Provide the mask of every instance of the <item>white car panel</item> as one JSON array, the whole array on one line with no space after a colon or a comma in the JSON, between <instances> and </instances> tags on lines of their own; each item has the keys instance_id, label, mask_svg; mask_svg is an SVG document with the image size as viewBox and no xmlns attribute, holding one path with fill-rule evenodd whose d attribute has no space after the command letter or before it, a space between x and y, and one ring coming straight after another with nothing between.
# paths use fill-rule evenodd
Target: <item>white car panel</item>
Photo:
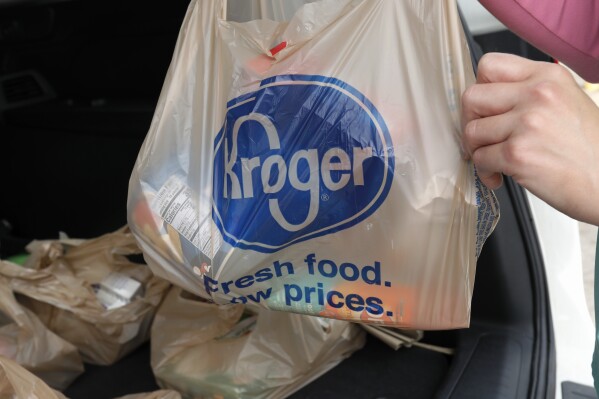
<instances>
[{"instance_id":1,"label":"white car panel","mask_svg":"<svg viewBox=\"0 0 599 399\"><path fill-rule=\"evenodd\" d=\"M492 15L476 0L458 0L459 5L466 20L469 28L473 35L478 35L496 32L507 29L507 28Z\"/></svg>"},{"instance_id":2,"label":"white car panel","mask_svg":"<svg viewBox=\"0 0 599 399\"><path fill-rule=\"evenodd\" d=\"M560 213L532 194L528 193L528 198L541 246L545 267L553 320L556 355L556 398L561 399L561 382L566 381L592 386L591 360L595 342L593 324L587 309L583 281L581 249L578 222Z\"/></svg>"}]
</instances>

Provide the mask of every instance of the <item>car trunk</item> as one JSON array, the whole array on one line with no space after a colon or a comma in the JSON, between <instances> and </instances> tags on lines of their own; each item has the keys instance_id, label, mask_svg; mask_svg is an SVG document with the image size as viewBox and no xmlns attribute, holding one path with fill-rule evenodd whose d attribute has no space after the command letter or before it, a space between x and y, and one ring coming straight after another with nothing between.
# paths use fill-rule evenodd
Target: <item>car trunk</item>
<instances>
[{"instance_id":1,"label":"car trunk","mask_svg":"<svg viewBox=\"0 0 599 399\"><path fill-rule=\"evenodd\" d=\"M95 237L126 224L126 201L129 176L139 148L147 132L188 1L161 3L110 0L38 2L14 0L0 4L0 166L0 258L21 252L30 239L55 238L60 230L72 237ZM498 194L502 214L499 226L487 242L478 263L472 307L472 320L470 329L427 332L423 341L457 349L455 355L449 356L416 347L394 351L373 337L369 337L366 347L291 397L296 398L545 398L554 396L554 363L551 320L542 259L523 191L508 179ZM86 366L86 372L64 393L71 398L105 398L157 389L149 363L149 345L146 345L111 367ZM506 32L515 44L506 51L533 51ZM497 42L488 37L480 37L484 49L494 48Z\"/></svg>"}]
</instances>

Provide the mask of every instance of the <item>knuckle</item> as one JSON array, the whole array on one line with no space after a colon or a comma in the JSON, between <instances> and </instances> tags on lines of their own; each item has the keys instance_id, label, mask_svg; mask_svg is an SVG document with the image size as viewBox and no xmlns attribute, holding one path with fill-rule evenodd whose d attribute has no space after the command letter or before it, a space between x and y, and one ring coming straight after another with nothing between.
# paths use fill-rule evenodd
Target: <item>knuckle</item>
<instances>
[{"instance_id":1,"label":"knuckle","mask_svg":"<svg viewBox=\"0 0 599 399\"><path fill-rule=\"evenodd\" d=\"M560 84L552 80L544 80L540 82L535 84L531 89L534 99L541 102L543 104L549 104L557 102L560 98Z\"/></svg>"},{"instance_id":2,"label":"knuckle","mask_svg":"<svg viewBox=\"0 0 599 399\"><path fill-rule=\"evenodd\" d=\"M479 166L484 163L484 153L483 155L482 151L474 151L472 155L472 163L473 161L474 165Z\"/></svg>"},{"instance_id":3,"label":"knuckle","mask_svg":"<svg viewBox=\"0 0 599 399\"><path fill-rule=\"evenodd\" d=\"M477 125L476 127L477 122L476 120L472 120L466 124L463 135L463 140L467 147L471 147L474 145L476 138L476 131Z\"/></svg>"},{"instance_id":4,"label":"knuckle","mask_svg":"<svg viewBox=\"0 0 599 399\"><path fill-rule=\"evenodd\" d=\"M482 76L488 76L488 75L492 70L494 63L495 65L497 54L489 53L487 53L482 56L479 61L477 69L478 69L478 74Z\"/></svg>"},{"instance_id":5,"label":"knuckle","mask_svg":"<svg viewBox=\"0 0 599 399\"><path fill-rule=\"evenodd\" d=\"M474 102L475 94L476 89L477 91L476 85L472 85L466 89L462 96L462 107L466 110L472 108Z\"/></svg>"},{"instance_id":6,"label":"knuckle","mask_svg":"<svg viewBox=\"0 0 599 399\"><path fill-rule=\"evenodd\" d=\"M547 77L553 81L564 82L562 81L568 80L572 78L570 73L567 69L560 65L549 63L545 63L545 72Z\"/></svg>"},{"instance_id":7,"label":"knuckle","mask_svg":"<svg viewBox=\"0 0 599 399\"><path fill-rule=\"evenodd\" d=\"M507 166L511 169L519 169L525 165L528 155L525 146L521 142L521 141L514 138L505 142L503 149L503 155Z\"/></svg>"},{"instance_id":8,"label":"knuckle","mask_svg":"<svg viewBox=\"0 0 599 399\"><path fill-rule=\"evenodd\" d=\"M526 131L539 131L543 129L543 125L545 121L544 116L539 112L534 110L525 113L521 116L520 120L521 124L521 128Z\"/></svg>"}]
</instances>

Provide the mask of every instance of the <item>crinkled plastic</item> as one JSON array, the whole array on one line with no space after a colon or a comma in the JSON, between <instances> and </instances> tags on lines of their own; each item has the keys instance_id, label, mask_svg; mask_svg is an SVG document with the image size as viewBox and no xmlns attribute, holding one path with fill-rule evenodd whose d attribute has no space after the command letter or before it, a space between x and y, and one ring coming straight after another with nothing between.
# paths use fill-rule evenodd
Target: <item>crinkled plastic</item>
<instances>
[{"instance_id":1,"label":"crinkled plastic","mask_svg":"<svg viewBox=\"0 0 599 399\"><path fill-rule=\"evenodd\" d=\"M46 326L59 336L77 347L84 361L94 364L105 365L112 364L147 341L153 317L170 284L154 276L146 265L133 263L125 256L139 253L139 248L128 229L124 229L72 246L59 242L34 242L28 246L38 264L28 263L31 268L23 267L7 262L0 262L0 275L9 279L12 290L22 295L21 302L35 313ZM143 284L143 294L124 306L108 310L98 299L93 287L113 272L117 272Z\"/></svg>"},{"instance_id":2,"label":"crinkled plastic","mask_svg":"<svg viewBox=\"0 0 599 399\"><path fill-rule=\"evenodd\" d=\"M261 308L250 310L242 305L219 305L208 303L178 288L172 288L157 313L152 327L151 360L153 371L160 386L177 390L186 398L246 398L267 399L284 398L325 373L365 344L365 332L354 323L289 313L269 311Z\"/></svg>"},{"instance_id":3,"label":"crinkled plastic","mask_svg":"<svg viewBox=\"0 0 599 399\"><path fill-rule=\"evenodd\" d=\"M414 329L446 329L468 327L477 256L496 223L500 211L494 195L478 182L472 164L462 159L460 149L460 99L463 91L474 79L470 58L454 0L322 0L303 5L287 23L263 19L242 23L223 20L223 1L205 0L190 3L149 133L141 149L130 180L128 207L129 224L154 272L189 291L219 303L250 303L272 309Z\"/></svg>"},{"instance_id":4,"label":"crinkled plastic","mask_svg":"<svg viewBox=\"0 0 599 399\"><path fill-rule=\"evenodd\" d=\"M133 394L124 396L117 399L181 399L181 394L175 391L169 390L161 390L148 393Z\"/></svg>"},{"instance_id":5,"label":"crinkled plastic","mask_svg":"<svg viewBox=\"0 0 599 399\"><path fill-rule=\"evenodd\" d=\"M71 344L50 331L38 318L35 314L18 302L10 288L9 281L4 278L0 277L0 355L13 360L53 387L62 390L69 386L72 381L84 371L83 363L76 348ZM0 397L2 397L3 392L0 388Z\"/></svg>"},{"instance_id":6,"label":"crinkled plastic","mask_svg":"<svg viewBox=\"0 0 599 399\"><path fill-rule=\"evenodd\" d=\"M7 399L67 399L61 393L53 390L37 377L10 359L0 356L0 398Z\"/></svg>"}]
</instances>

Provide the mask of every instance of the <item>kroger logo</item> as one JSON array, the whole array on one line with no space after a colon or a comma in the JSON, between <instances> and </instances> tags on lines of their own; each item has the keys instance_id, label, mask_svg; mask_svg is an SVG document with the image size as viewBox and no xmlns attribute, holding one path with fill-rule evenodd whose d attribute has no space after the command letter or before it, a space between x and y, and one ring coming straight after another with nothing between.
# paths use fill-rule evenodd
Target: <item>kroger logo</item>
<instances>
[{"instance_id":1,"label":"kroger logo","mask_svg":"<svg viewBox=\"0 0 599 399\"><path fill-rule=\"evenodd\" d=\"M272 252L301 241L335 232L355 225L373 213L383 202L391 185L394 167L394 156L391 140L385 123L373 105L358 91L339 80L319 76L289 75L270 78L262 82L258 90L229 102L225 122L215 141L213 188L213 217L225 240L233 246L264 252Z\"/></svg>"}]
</instances>

